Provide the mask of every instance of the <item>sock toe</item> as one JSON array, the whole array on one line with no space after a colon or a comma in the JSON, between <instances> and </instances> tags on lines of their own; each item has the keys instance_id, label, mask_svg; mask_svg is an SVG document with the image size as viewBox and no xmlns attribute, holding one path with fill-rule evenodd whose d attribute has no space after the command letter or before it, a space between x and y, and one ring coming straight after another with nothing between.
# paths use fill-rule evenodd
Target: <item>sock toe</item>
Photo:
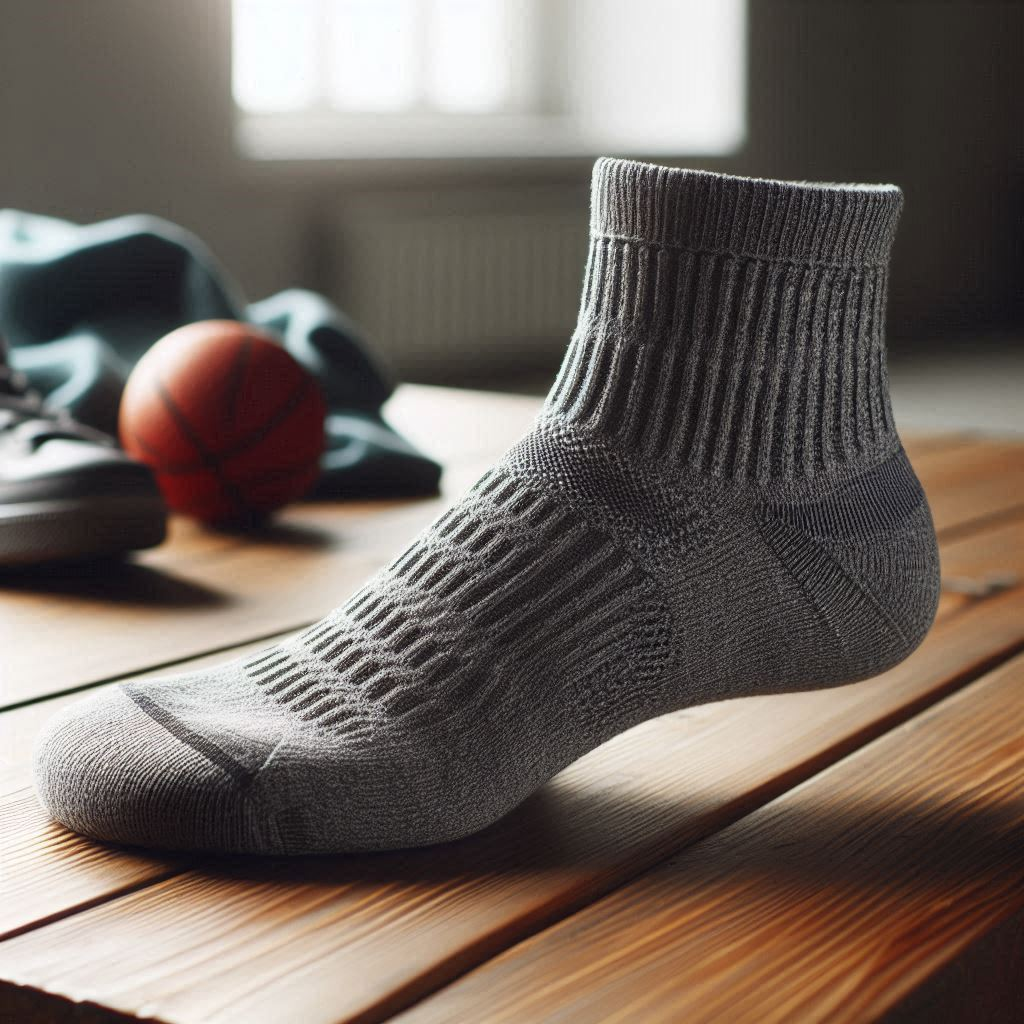
<instances>
[{"instance_id":1,"label":"sock toe","mask_svg":"<svg viewBox=\"0 0 1024 1024\"><path fill-rule=\"evenodd\" d=\"M244 780L181 739L144 709L121 688L89 698L54 716L37 742L34 757L35 783L40 799L51 816L69 828L96 839L170 849L243 849L254 845L251 836L253 816L248 813Z\"/></svg>"}]
</instances>

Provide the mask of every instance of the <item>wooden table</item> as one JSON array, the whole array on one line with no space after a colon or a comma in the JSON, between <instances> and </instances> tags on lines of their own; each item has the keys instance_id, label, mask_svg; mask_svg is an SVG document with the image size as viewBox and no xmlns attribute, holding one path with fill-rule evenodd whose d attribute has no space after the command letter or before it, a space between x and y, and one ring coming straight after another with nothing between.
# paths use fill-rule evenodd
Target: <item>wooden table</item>
<instances>
[{"instance_id":1,"label":"wooden table","mask_svg":"<svg viewBox=\"0 0 1024 1024\"><path fill-rule=\"evenodd\" d=\"M88 842L47 821L30 790L28 758L41 722L79 695L128 677L208 665L306 625L340 602L527 428L538 407L536 400L408 387L392 401L391 419L447 465L444 496L424 501L302 505L290 510L275 529L249 539L211 533L175 521L169 543L100 578L94 569L66 569L5 579L0 588L0 751L0 935L0 1021L153 1019L177 1024L377 1022L689 1021L1024 1020L1024 648L1024 445L956 436L915 438L908 446L936 514L947 586L936 628L912 659L877 679L836 690L727 702L671 715L624 734L567 770L502 824L471 840L427 851L292 861L152 856Z\"/></svg>"}]
</instances>

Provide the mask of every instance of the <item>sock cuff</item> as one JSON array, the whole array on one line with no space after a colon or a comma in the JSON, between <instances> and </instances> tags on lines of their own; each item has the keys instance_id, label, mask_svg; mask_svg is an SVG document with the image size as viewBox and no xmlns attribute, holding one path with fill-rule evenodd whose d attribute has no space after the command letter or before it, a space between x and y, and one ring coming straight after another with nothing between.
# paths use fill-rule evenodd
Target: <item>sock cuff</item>
<instances>
[{"instance_id":1,"label":"sock cuff","mask_svg":"<svg viewBox=\"0 0 1024 1024\"><path fill-rule=\"evenodd\" d=\"M806 183L740 177L704 171L664 167L604 157L595 164L592 181L591 230L593 235L691 251L774 261L851 268L877 266L887 262L902 205L902 191L893 185Z\"/></svg>"},{"instance_id":2,"label":"sock cuff","mask_svg":"<svg viewBox=\"0 0 1024 1024\"><path fill-rule=\"evenodd\" d=\"M731 177L604 159L594 173L593 231L575 338L547 403L548 414L638 452L657 464L677 464L698 475L762 483L806 478L867 467L887 458L899 445L888 396L884 338L889 249L903 197L892 187L813 186Z\"/></svg>"}]
</instances>

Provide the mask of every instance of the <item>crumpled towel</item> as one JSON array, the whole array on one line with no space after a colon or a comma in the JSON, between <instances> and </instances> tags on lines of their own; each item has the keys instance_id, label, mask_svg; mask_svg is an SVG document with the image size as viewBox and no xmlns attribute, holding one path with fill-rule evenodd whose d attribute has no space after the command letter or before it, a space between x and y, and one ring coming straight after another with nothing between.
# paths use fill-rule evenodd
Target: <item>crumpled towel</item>
<instances>
[{"instance_id":1,"label":"crumpled towel","mask_svg":"<svg viewBox=\"0 0 1024 1024\"><path fill-rule=\"evenodd\" d=\"M11 361L52 404L68 409L78 421L115 435L120 394L132 366L154 342L183 324L209 319L238 319L268 330L321 383L328 409L322 475L312 494L319 497L418 495L436 491L442 470L384 422L379 410L394 388L352 322L320 295L297 288L249 305L198 238L171 223L145 215L126 216L85 226L11 209L0 211L0 333L12 346Z\"/></svg>"}]
</instances>

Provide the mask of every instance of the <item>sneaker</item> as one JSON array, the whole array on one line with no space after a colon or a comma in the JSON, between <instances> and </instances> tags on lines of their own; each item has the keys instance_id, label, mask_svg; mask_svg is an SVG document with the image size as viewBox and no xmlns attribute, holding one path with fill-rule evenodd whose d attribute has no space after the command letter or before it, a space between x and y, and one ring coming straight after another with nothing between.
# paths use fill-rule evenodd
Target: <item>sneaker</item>
<instances>
[{"instance_id":1,"label":"sneaker","mask_svg":"<svg viewBox=\"0 0 1024 1024\"><path fill-rule=\"evenodd\" d=\"M113 439L73 420L66 412L50 408L28 386L26 378L10 367L0 340L0 567L110 555L156 546L166 537L166 509L150 469L120 452Z\"/></svg>"}]
</instances>

